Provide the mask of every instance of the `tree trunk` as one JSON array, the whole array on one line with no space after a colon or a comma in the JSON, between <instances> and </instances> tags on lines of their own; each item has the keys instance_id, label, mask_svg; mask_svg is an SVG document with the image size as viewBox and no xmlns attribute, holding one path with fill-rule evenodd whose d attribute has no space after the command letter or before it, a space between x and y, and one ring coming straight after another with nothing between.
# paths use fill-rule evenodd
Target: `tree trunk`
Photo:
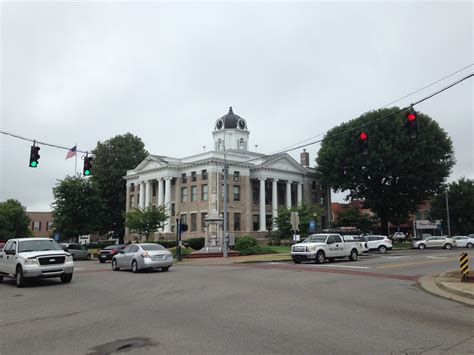
<instances>
[{"instance_id":1,"label":"tree trunk","mask_svg":"<svg viewBox=\"0 0 474 355\"><path fill-rule=\"evenodd\" d=\"M381 222L380 229L380 233L381 235L385 235L389 236L389 232L388 228L389 226L389 222L387 218L383 217L380 218Z\"/></svg>"}]
</instances>

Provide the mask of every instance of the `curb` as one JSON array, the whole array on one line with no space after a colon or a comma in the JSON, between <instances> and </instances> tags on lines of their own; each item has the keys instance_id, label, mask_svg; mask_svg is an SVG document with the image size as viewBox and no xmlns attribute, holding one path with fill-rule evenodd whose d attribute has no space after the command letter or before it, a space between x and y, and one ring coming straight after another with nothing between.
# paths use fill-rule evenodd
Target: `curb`
<instances>
[{"instance_id":1,"label":"curb","mask_svg":"<svg viewBox=\"0 0 474 355\"><path fill-rule=\"evenodd\" d=\"M440 276L422 276L418 281L422 289L423 289L427 292L443 298L449 299L469 306L474 307L474 299L467 295L459 291L450 289L439 284L435 280Z\"/></svg>"}]
</instances>

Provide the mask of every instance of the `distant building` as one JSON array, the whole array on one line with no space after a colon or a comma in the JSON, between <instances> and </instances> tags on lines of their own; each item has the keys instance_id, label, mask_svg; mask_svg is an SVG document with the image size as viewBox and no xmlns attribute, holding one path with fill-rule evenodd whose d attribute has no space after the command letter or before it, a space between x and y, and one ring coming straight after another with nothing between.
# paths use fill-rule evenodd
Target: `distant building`
<instances>
[{"instance_id":1,"label":"distant building","mask_svg":"<svg viewBox=\"0 0 474 355\"><path fill-rule=\"evenodd\" d=\"M309 153L302 151L300 163L286 153L275 155L267 155L249 151L249 130L245 119L235 114L231 107L228 113L215 121L213 133L213 150L182 158L176 158L151 154L134 169L127 171L126 177L126 211L139 207L163 205L167 206L167 213L170 217L162 231L155 235L155 239L163 238L170 239L174 238L176 219L179 215L182 223L188 224L188 229L183 238L203 237L204 218L216 206L219 213L223 214L223 172L224 160L228 165L228 232L237 237L247 235L258 237L266 237L270 230L276 229L272 222L281 207L290 207L300 203L321 204L327 212L322 221L323 226L330 218L330 189L322 185L315 168L310 167ZM126 239L137 237L126 231ZM176 144L188 144L177 137ZM267 139L272 139L270 133Z\"/></svg>"},{"instance_id":2,"label":"distant building","mask_svg":"<svg viewBox=\"0 0 474 355\"><path fill-rule=\"evenodd\" d=\"M28 217L31 219L30 225L30 229L33 233L33 237L48 237L46 238L52 237L53 229L53 224L54 220L51 212L27 212Z\"/></svg>"}]
</instances>

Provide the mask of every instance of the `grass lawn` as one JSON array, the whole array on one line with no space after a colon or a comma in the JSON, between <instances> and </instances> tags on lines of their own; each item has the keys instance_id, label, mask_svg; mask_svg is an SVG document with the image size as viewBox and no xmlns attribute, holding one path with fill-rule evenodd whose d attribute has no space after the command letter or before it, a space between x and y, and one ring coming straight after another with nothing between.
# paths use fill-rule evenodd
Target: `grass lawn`
<instances>
[{"instance_id":1,"label":"grass lawn","mask_svg":"<svg viewBox=\"0 0 474 355\"><path fill-rule=\"evenodd\" d=\"M289 254L291 250L291 246L269 246L267 247L277 252L278 253L287 253Z\"/></svg>"}]
</instances>

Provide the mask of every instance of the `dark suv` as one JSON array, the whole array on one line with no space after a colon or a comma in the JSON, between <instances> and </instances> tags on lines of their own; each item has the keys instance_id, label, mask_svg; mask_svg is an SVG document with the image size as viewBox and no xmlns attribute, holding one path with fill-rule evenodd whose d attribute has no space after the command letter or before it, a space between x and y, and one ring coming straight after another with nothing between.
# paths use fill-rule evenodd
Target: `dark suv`
<instances>
[{"instance_id":1,"label":"dark suv","mask_svg":"<svg viewBox=\"0 0 474 355\"><path fill-rule=\"evenodd\" d=\"M99 250L98 251L98 258L100 263L104 263L108 260L112 260L112 257L120 252L120 250L124 248L126 246L122 245L111 245Z\"/></svg>"}]
</instances>

